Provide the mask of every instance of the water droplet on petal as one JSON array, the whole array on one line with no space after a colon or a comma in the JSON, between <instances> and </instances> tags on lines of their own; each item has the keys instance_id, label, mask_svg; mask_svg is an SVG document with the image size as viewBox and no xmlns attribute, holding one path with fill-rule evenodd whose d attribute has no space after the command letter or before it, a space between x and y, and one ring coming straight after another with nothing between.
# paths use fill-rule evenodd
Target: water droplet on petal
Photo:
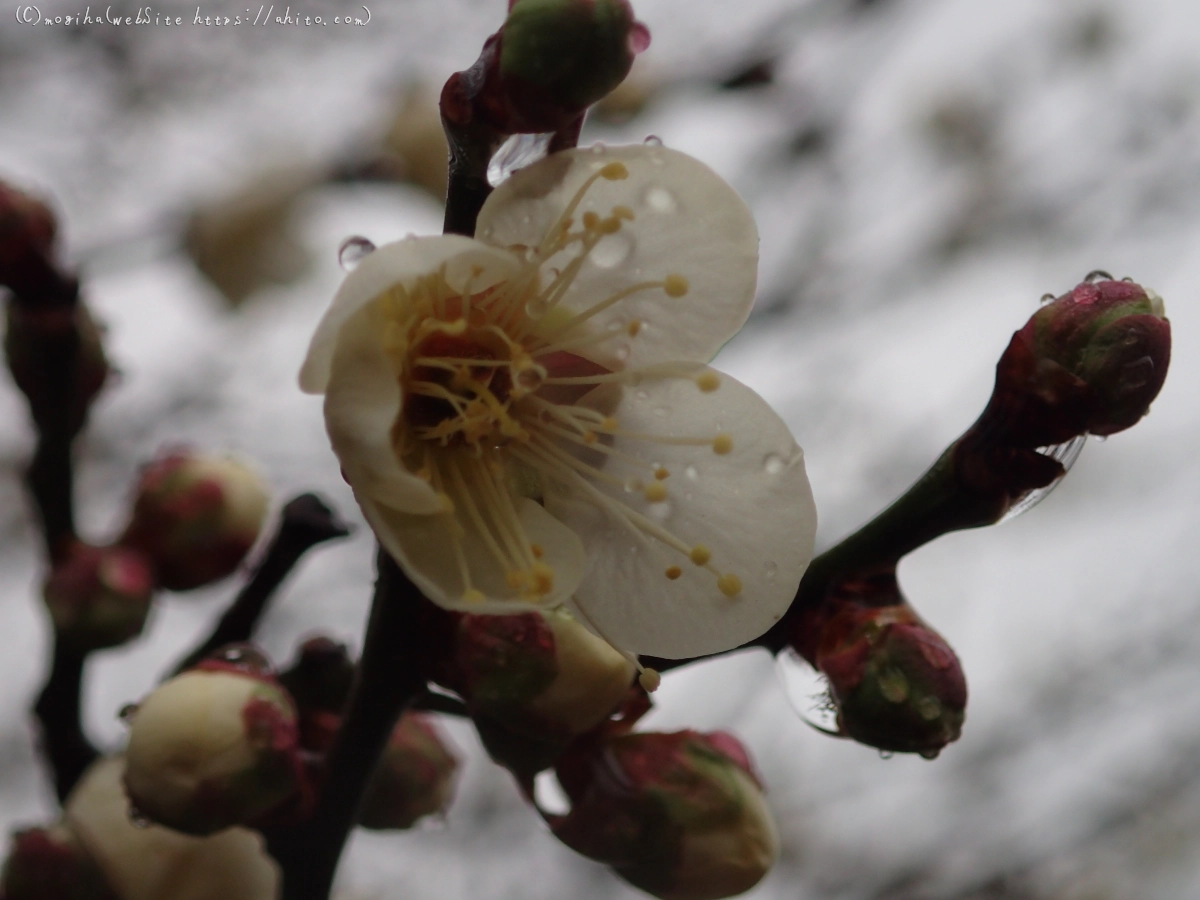
<instances>
[{"instance_id":1,"label":"water droplet on petal","mask_svg":"<svg viewBox=\"0 0 1200 900\"><path fill-rule=\"evenodd\" d=\"M666 214L676 211L677 205L675 198L669 191L661 187L651 187L645 192L644 199L645 205L655 212Z\"/></svg>"},{"instance_id":2,"label":"water droplet on petal","mask_svg":"<svg viewBox=\"0 0 1200 900\"><path fill-rule=\"evenodd\" d=\"M1079 456L1087 439L1087 435L1082 435L1064 443L1046 447L1038 448L1037 452L1056 460L1062 464L1064 472L1069 471ZM1008 510L1000 520L1002 522L1008 521L1037 505L1057 487L1064 478L1060 477L1049 485L1032 490L1015 500Z\"/></svg>"},{"instance_id":3,"label":"water droplet on petal","mask_svg":"<svg viewBox=\"0 0 1200 900\"><path fill-rule=\"evenodd\" d=\"M604 143L598 141L591 145L589 151L595 154L603 154L607 149Z\"/></svg>"},{"instance_id":4,"label":"water droplet on petal","mask_svg":"<svg viewBox=\"0 0 1200 900\"><path fill-rule=\"evenodd\" d=\"M778 570L778 565L773 561L769 561L763 564L763 579L768 582L773 582L777 576Z\"/></svg>"},{"instance_id":5,"label":"water droplet on petal","mask_svg":"<svg viewBox=\"0 0 1200 900\"><path fill-rule=\"evenodd\" d=\"M685 476L691 480L696 480L699 476L699 472L696 466L688 464L685 469Z\"/></svg>"},{"instance_id":6,"label":"water droplet on petal","mask_svg":"<svg viewBox=\"0 0 1200 900\"><path fill-rule=\"evenodd\" d=\"M614 354L617 360L623 363L627 361L632 350L628 344L622 344L615 349Z\"/></svg>"},{"instance_id":7,"label":"water droplet on petal","mask_svg":"<svg viewBox=\"0 0 1200 900\"><path fill-rule=\"evenodd\" d=\"M671 516L673 512L672 504L668 501L653 503L648 506L648 511L651 517L661 523L666 522Z\"/></svg>"},{"instance_id":8,"label":"water droplet on petal","mask_svg":"<svg viewBox=\"0 0 1200 900\"><path fill-rule=\"evenodd\" d=\"M590 254L589 258L593 265L603 269L610 269L619 265L628 258L633 249L632 239L619 231L618 233L605 236L595 247Z\"/></svg>"},{"instance_id":9,"label":"water droplet on petal","mask_svg":"<svg viewBox=\"0 0 1200 900\"><path fill-rule=\"evenodd\" d=\"M644 390L638 390L636 393L636 398L640 401L645 401L649 399L649 393Z\"/></svg>"},{"instance_id":10,"label":"water droplet on petal","mask_svg":"<svg viewBox=\"0 0 1200 900\"><path fill-rule=\"evenodd\" d=\"M769 475L776 475L783 471L785 467L785 463L782 457L777 454L772 453L767 455L764 459L763 466L765 472Z\"/></svg>"},{"instance_id":11,"label":"water droplet on petal","mask_svg":"<svg viewBox=\"0 0 1200 900\"><path fill-rule=\"evenodd\" d=\"M628 46L631 53L635 54L639 54L646 51L649 47L651 43L651 35L647 26L640 22L635 21L630 30L628 37Z\"/></svg>"},{"instance_id":12,"label":"water droplet on petal","mask_svg":"<svg viewBox=\"0 0 1200 900\"><path fill-rule=\"evenodd\" d=\"M652 134L643 139L643 144L656 147L661 147L663 144L662 139L658 136Z\"/></svg>"},{"instance_id":13,"label":"water droplet on petal","mask_svg":"<svg viewBox=\"0 0 1200 900\"><path fill-rule=\"evenodd\" d=\"M1084 281L1088 283L1094 283L1100 281L1110 281L1114 280L1113 276L1106 271L1097 269L1090 272L1085 276Z\"/></svg>"},{"instance_id":14,"label":"water droplet on petal","mask_svg":"<svg viewBox=\"0 0 1200 900\"><path fill-rule=\"evenodd\" d=\"M346 238L338 248L338 262L342 269L348 272L353 271L362 260L376 249L376 245L367 238L357 235Z\"/></svg>"},{"instance_id":15,"label":"water droplet on petal","mask_svg":"<svg viewBox=\"0 0 1200 900\"><path fill-rule=\"evenodd\" d=\"M787 647L776 658L776 671L790 704L799 716L809 725L821 731L835 733L839 731L836 718L836 711L829 694L828 685L824 677L814 669L793 648Z\"/></svg>"}]
</instances>

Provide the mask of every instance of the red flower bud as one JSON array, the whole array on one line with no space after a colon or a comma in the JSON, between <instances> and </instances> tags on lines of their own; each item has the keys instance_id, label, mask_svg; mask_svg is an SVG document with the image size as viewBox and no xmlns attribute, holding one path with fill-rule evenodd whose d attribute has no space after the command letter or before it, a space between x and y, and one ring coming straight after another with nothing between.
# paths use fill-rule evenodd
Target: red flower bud
<instances>
[{"instance_id":1,"label":"red flower bud","mask_svg":"<svg viewBox=\"0 0 1200 900\"><path fill-rule=\"evenodd\" d=\"M605 642L596 637L564 611L507 616L461 615L451 664L443 666L437 680L463 697L492 757L518 772L539 771L551 764L568 742L606 720L625 698L633 682L634 665Z\"/></svg>"},{"instance_id":2,"label":"red flower bud","mask_svg":"<svg viewBox=\"0 0 1200 900\"><path fill-rule=\"evenodd\" d=\"M231 459L199 455L177 449L158 458L142 470L131 520L119 543L142 550L154 561L160 585L170 590L180 591L203 586L233 573L255 542L264 521L268 500L266 489L257 475L248 467Z\"/></svg>"},{"instance_id":3,"label":"red flower bud","mask_svg":"<svg viewBox=\"0 0 1200 900\"><path fill-rule=\"evenodd\" d=\"M885 751L914 752L931 757L960 736L965 714L967 688L959 659L943 638L926 625L905 602L883 607L845 601L819 625L811 616L805 626L818 636L809 646L799 648L828 679L831 697L836 705L839 729L845 736Z\"/></svg>"},{"instance_id":4,"label":"red flower bud","mask_svg":"<svg viewBox=\"0 0 1200 900\"><path fill-rule=\"evenodd\" d=\"M16 832L13 837L13 845L0 878L0 895L6 900L117 900L99 867L68 828L60 825L50 828L37 828Z\"/></svg>"},{"instance_id":5,"label":"red flower bud","mask_svg":"<svg viewBox=\"0 0 1200 900\"><path fill-rule=\"evenodd\" d=\"M1031 449L1063 443L1081 434L1109 435L1131 427L1144 415L1164 384L1170 357L1170 327L1160 298L1131 281L1089 280L1040 308L1014 337L998 364L995 392L983 417L994 426L994 438L1013 447Z\"/></svg>"},{"instance_id":6,"label":"red flower bud","mask_svg":"<svg viewBox=\"0 0 1200 900\"><path fill-rule=\"evenodd\" d=\"M422 817L443 811L451 802L454 791L458 761L430 717L412 711L404 715L395 727L365 794L358 824L371 829L407 829Z\"/></svg>"},{"instance_id":7,"label":"red flower bud","mask_svg":"<svg viewBox=\"0 0 1200 900\"><path fill-rule=\"evenodd\" d=\"M72 546L64 559L55 566L44 586L43 597L59 636L80 650L88 651L118 646L140 634L147 618L155 588L151 561L139 551L118 546L104 548L78 543Z\"/></svg>"},{"instance_id":8,"label":"red flower bud","mask_svg":"<svg viewBox=\"0 0 1200 900\"><path fill-rule=\"evenodd\" d=\"M27 397L33 419L43 431L60 428L68 434L76 434L83 425L89 407L106 382L110 369L103 347L100 330L84 303L43 307L11 302L7 305L4 347L8 366L17 386ZM68 374L63 365L70 365L74 370Z\"/></svg>"},{"instance_id":9,"label":"red flower bud","mask_svg":"<svg viewBox=\"0 0 1200 900\"><path fill-rule=\"evenodd\" d=\"M568 815L547 817L556 836L579 853L608 864L626 881L664 900L713 900L742 893L757 883L773 864L779 849L775 825L742 744L726 733L704 734L686 731L671 734L649 733L610 736L573 746L558 768L559 779L572 804Z\"/></svg>"},{"instance_id":10,"label":"red flower bud","mask_svg":"<svg viewBox=\"0 0 1200 900\"><path fill-rule=\"evenodd\" d=\"M255 824L295 800L304 786L295 709L285 691L264 675L243 673L235 668L216 669L202 665L160 685L133 713L126 757L125 785L131 802L146 818L187 834L207 835L236 824Z\"/></svg>"},{"instance_id":11,"label":"red flower bud","mask_svg":"<svg viewBox=\"0 0 1200 900\"><path fill-rule=\"evenodd\" d=\"M51 261L57 229L56 219L46 204L0 181L0 284L9 288L25 303L60 305L73 303L78 287L74 279L59 272Z\"/></svg>"}]
</instances>

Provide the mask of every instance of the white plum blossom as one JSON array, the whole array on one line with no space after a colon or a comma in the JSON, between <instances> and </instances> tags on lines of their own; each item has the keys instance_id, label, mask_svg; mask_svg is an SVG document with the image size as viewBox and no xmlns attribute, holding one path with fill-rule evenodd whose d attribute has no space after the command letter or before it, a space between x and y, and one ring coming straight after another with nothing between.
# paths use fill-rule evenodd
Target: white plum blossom
<instances>
[{"instance_id":1,"label":"white plum blossom","mask_svg":"<svg viewBox=\"0 0 1200 900\"><path fill-rule=\"evenodd\" d=\"M565 605L592 630L624 652L678 658L726 650L762 634L787 610L811 556L817 519L800 449L780 417L754 391L705 364L745 323L755 294L758 235L751 213L733 189L701 162L657 145L562 151L513 174L490 195L479 216L476 239L452 235L410 238L375 249L349 274L315 333L300 378L303 390L324 394L327 429L346 478L381 543L428 598L445 608L474 613L513 613Z\"/></svg>"}]
</instances>

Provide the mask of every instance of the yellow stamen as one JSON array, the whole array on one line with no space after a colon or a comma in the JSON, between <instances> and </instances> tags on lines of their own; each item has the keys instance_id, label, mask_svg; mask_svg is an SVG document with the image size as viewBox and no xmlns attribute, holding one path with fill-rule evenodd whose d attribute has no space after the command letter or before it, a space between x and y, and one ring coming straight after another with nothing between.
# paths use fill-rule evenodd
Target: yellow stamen
<instances>
[{"instance_id":1,"label":"yellow stamen","mask_svg":"<svg viewBox=\"0 0 1200 900\"><path fill-rule=\"evenodd\" d=\"M682 569L676 565L672 565L666 569L665 574L668 579L675 580L681 577L682 573Z\"/></svg>"},{"instance_id":2,"label":"yellow stamen","mask_svg":"<svg viewBox=\"0 0 1200 900\"><path fill-rule=\"evenodd\" d=\"M712 555L710 550L706 546L701 544L693 547L690 552L689 557L692 563L698 566L705 566L710 560Z\"/></svg>"},{"instance_id":3,"label":"yellow stamen","mask_svg":"<svg viewBox=\"0 0 1200 900\"><path fill-rule=\"evenodd\" d=\"M715 453L719 455L727 455L733 450L733 437L727 433L723 433L717 435L712 442L712 448Z\"/></svg>"},{"instance_id":4,"label":"yellow stamen","mask_svg":"<svg viewBox=\"0 0 1200 900\"><path fill-rule=\"evenodd\" d=\"M666 277L663 282L663 290L669 296L675 298L681 297L687 294L689 289L689 283L687 279L681 275L677 274L671 274Z\"/></svg>"},{"instance_id":5,"label":"yellow stamen","mask_svg":"<svg viewBox=\"0 0 1200 900\"><path fill-rule=\"evenodd\" d=\"M739 594L742 589L742 583L740 579L737 575L731 573L727 573L720 576L717 583L720 591L727 597L733 597Z\"/></svg>"},{"instance_id":6,"label":"yellow stamen","mask_svg":"<svg viewBox=\"0 0 1200 900\"><path fill-rule=\"evenodd\" d=\"M720 381L719 377L715 372L707 371L696 377L695 382L701 391L706 392L712 392L717 390L720 386Z\"/></svg>"},{"instance_id":7,"label":"yellow stamen","mask_svg":"<svg viewBox=\"0 0 1200 900\"><path fill-rule=\"evenodd\" d=\"M654 473L655 478L661 481L667 479L670 475L670 471L663 467L658 467Z\"/></svg>"},{"instance_id":8,"label":"yellow stamen","mask_svg":"<svg viewBox=\"0 0 1200 900\"><path fill-rule=\"evenodd\" d=\"M659 481L655 481L646 487L643 494L648 502L662 502L667 499L668 493L666 486Z\"/></svg>"}]
</instances>

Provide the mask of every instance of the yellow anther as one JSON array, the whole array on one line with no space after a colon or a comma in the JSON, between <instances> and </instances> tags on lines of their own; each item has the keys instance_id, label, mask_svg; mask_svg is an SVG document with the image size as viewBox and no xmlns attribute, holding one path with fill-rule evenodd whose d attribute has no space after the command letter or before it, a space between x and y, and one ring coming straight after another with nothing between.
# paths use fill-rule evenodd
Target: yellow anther
<instances>
[{"instance_id":1,"label":"yellow anther","mask_svg":"<svg viewBox=\"0 0 1200 900\"><path fill-rule=\"evenodd\" d=\"M669 470L664 467L658 467L654 474L655 478L661 481L667 479L670 475Z\"/></svg>"},{"instance_id":2,"label":"yellow anther","mask_svg":"<svg viewBox=\"0 0 1200 900\"><path fill-rule=\"evenodd\" d=\"M541 596L548 594L552 591L554 583L554 571L550 566L544 563L539 562L534 564L532 569L533 583L533 590L536 595ZM738 587L740 590L740 581Z\"/></svg>"},{"instance_id":3,"label":"yellow anther","mask_svg":"<svg viewBox=\"0 0 1200 900\"><path fill-rule=\"evenodd\" d=\"M666 577L671 580L675 580L682 576L682 569L678 566L674 565L667 568L665 572Z\"/></svg>"},{"instance_id":4,"label":"yellow anther","mask_svg":"<svg viewBox=\"0 0 1200 900\"><path fill-rule=\"evenodd\" d=\"M618 420L614 417L610 416L603 419L600 426L601 430L611 433L615 431L618 427Z\"/></svg>"},{"instance_id":5,"label":"yellow anther","mask_svg":"<svg viewBox=\"0 0 1200 900\"><path fill-rule=\"evenodd\" d=\"M627 332L631 338L639 334L643 326L642 320L634 319L627 325Z\"/></svg>"},{"instance_id":6,"label":"yellow anther","mask_svg":"<svg viewBox=\"0 0 1200 900\"><path fill-rule=\"evenodd\" d=\"M633 212L628 206L621 205L613 207L611 214L618 218L632 221L636 218Z\"/></svg>"},{"instance_id":7,"label":"yellow anther","mask_svg":"<svg viewBox=\"0 0 1200 900\"><path fill-rule=\"evenodd\" d=\"M511 570L505 573L505 580L508 587L514 590L523 587L526 582L526 573L521 571Z\"/></svg>"},{"instance_id":8,"label":"yellow anther","mask_svg":"<svg viewBox=\"0 0 1200 900\"><path fill-rule=\"evenodd\" d=\"M681 275L677 274L671 274L666 277L663 282L663 289L666 294L671 297L681 297L687 294L689 289L689 283L687 279Z\"/></svg>"},{"instance_id":9,"label":"yellow anther","mask_svg":"<svg viewBox=\"0 0 1200 900\"><path fill-rule=\"evenodd\" d=\"M598 214L592 211L588 211L583 214L582 221L584 228L590 231L596 228L600 221L600 218Z\"/></svg>"},{"instance_id":10,"label":"yellow anther","mask_svg":"<svg viewBox=\"0 0 1200 900\"><path fill-rule=\"evenodd\" d=\"M615 233L621 229L621 220L614 216L600 220L598 229L601 234L610 235Z\"/></svg>"},{"instance_id":11,"label":"yellow anther","mask_svg":"<svg viewBox=\"0 0 1200 900\"><path fill-rule=\"evenodd\" d=\"M647 501L652 502L662 502L666 500L668 495L667 487L660 481L655 481L647 486L644 491L644 495Z\"/></svg>"},{"instance_id":12,"label":"yellow anther","mask_svg":"<svg viewBox=\"0 0 1200 900\"><path fill-rule=\"evenodd\" d=\"M715 372L707 371L696 377L695 382L701 391L706 392L712 392L717 390L720 386L720 378Z\"/></svg>"},{"instance_id":13,"label":"yellow anther","mask_svg":"<svg viewBox=\"0 0 1200 900\"><path fill-rule=\"evenodd\" d=\"M648 693L652 693L656 691L661 683L661 676L658 671L650 668L646 668L639 674L638 681L642 688Z\"/></svg>"},{"instance_id":14,"label":"yellow anther","mask_svg":"<svg viewBox=\"0 0 1200 900\"><path fill-rule=\"evenodd\" d=\"M712 440L712 448L715 453L719 455L726 455L732 451L733 447L733 439L731 435L727 433L720 433Z\"/></svg>"},{"instance_id":15,"label":"yellow anther","mask_svg":"<svg viewBox=\"0 0 1200 900\"><path fill-rule=\"evenodd\" d=\"M595 444L598 440L598 436L595 431L588 430L583 433L582 438L585 444Z\"/></svg>"},{"instance_id":16,"label":"yellow anther","mask_svg":"<svg viewBox=\"0 0 1200 900\"><path fill-rule=\"evenodd\" d=\"M742 589L742 583L740 579L736 574L728 573L721 576L718 580L717 584L720 591L727 597L733 597L739 594Z\"/></svg>"},{"instance_id":17,"label":"yellow anther","mask_svg":"<svg viewBox=\"0 0 1200 900\"><path fill-rule=\"evenodd\" d=\"M540 545L535 543L530 545L530 549L533 556L537 559L542 559L544 556L544 548Z\"/></svg>"},{"instance_id":18,"label":"yellow anther","mask_svg":"<svg viewBox=\"0 0 1200 900\"><path fill-rule=\"evenodd\" d=\"M622 180L628 177L628 169L622 162L611 162L602 167L599 173L602 178L612 181L618 180Z\"/></svg>"},{"instance_id":19,"label":"yellow anther","mask_svg":"<svg viewBox=\"0 0 1200 900\"><path fill-rule=\"evenodd\" d=\"M473 603L481 603L486 599L484 594L477 589L472 588L464 591L461 598L464 602Z\"/></svg>"},{"instance_id":20,"label":"yellow anther","mask_svg":"<svg viewBox=\"0 0 1200 900\"><path fill-rule=\"evenodd\" d=\"M696 545L690 552L689 557L692 563L698 566L706 565L711 559L711 551L704 545Z\"/></svg>"}]
</instances>

